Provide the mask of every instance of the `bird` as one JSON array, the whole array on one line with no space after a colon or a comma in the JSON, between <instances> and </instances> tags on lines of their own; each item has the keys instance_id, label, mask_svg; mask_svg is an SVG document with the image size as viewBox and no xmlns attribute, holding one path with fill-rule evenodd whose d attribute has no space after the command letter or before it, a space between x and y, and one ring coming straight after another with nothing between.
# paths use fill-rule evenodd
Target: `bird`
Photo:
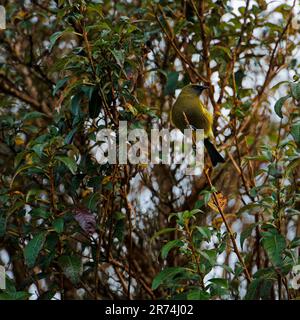
<instances>
[{"instance_id":1,"label":"bird","mask_svg":"<svg viewBox=\"0 0 300 320\"><path fill-rule=\"evenodd\" d=\"M182 132L190 126L195 129L204 129L204 145L206 148L212 163L214 167L219 163L224 163L225 161L221 154L217 150L213 143L210 141L214 139L214 135L212 130L213 120L213 116L207 109L200 100L200 96L203 90L208 89L208 86L195 84L190 84L183 87L177 99L172 107L171 112L171 120L175 127L176 127Z\"/></svg>"}]
</instances>

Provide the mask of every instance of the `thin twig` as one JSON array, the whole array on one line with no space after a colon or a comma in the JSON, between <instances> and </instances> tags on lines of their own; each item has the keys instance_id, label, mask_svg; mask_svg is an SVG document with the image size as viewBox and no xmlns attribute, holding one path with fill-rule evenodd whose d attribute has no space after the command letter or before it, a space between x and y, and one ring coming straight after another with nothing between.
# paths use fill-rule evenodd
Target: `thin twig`
<instances>
[{"instance_id":1,"label":"thin twig","mask_svg":"<svg viewBox=\"0 0 300 320\"><path fill-rule=\"evenodd\" d=\"M164 27L159 19L160 18L156 15L155 14L156 19L162 30L168 39L168 40L174 49L181 60L183 64L183 66L188 65L186 66L190 67L185 69L189 75L191 79L193 78L191 74L190 75L190 70L195 74L198 79L205 83L208 83L208 80L201 75L200 74L194 66L191 61L188 60L185 56L178 48L175 42L174 38ZM171 30L170 26L169 26L164 13L160 6L157 7L164 18L164 19L169 30Z\"/></svg>"},{"instance_id":2,"label":"thin twig","mask_svg":"<svg viewBox=\"0 0 300 320\"><path fill-rule=\"evenodd\" d=\"M111 258L108 260L110 261L108 262L115 266L116 266L124 270L128 273L129 273L141 284L145 291L149 294L152 299L155 299L155 295L154 295L152 290L151 289L141 277L141 275L139 276L135 275L132 270L130 271L128 266L124 265L120 262L115 259Z\"/></svg>"},{"instance_id":3,"label":"thin twig","mask_svg":"<svg viewBox=\"0 0 300 320\"><path fill-rule=\"evenodd\" d=\"M197 9L195 4L193 0L191 0L191 3L200 23L200 29L202 41L203 53L203 58L206 70L207 81L206 84L208 84L209 88L209 96L213 106L214 111L217 112L219 111L219 107L216 102L214 98L214 89L211 82L211 74L212 74L210 66L210 65L209 42L205 31L205 26L204 5L204 1L202 0L199 1L199 12Z\"/></svg>"},{"instance_id":4,"label":"thin twig","mask_svg":"<svg viewBox=\"0 0 300 320\"><path fill-rule=\"evenodd\" d=\"M220 214L224 223L231 240L233 245L234 251L237 255L238 259L242 266L244 271L244 273L249 284L252 280L252 279L243 259L238 249L234 235L227 221L224 213L220 204L217 196L215 192L212 192L214 202L217 207ZM213 188L210 178L206 170L204 170L204 173L206 177L208 183L211 188Z\"/></svg>"}]
</instances>

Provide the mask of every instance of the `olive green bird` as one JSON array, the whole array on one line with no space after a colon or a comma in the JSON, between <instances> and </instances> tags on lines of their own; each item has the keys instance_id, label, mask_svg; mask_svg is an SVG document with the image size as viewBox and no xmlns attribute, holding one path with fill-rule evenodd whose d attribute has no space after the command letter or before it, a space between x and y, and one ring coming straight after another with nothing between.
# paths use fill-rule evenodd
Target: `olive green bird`
<instances>
[{"instance_id":1,"label":"olive green bird","mask_svg":"<svg viewBox=\"0 0 300 320\"><path fill-rule=\"evenodd\" d=\"M199 97L203 90L209 87L193 84L189 84L183 88L172 108L171 113L171 118L174 125L184 133L184 129L188 128L188 124L192 127L196 129L204 129L204 144L210 157L213 166L216 166L218 162L222 163L226 162L210 140L210 139L214 139L212 128L213 122L213 117L202 103Z\"/></svg>"}]
</instances>

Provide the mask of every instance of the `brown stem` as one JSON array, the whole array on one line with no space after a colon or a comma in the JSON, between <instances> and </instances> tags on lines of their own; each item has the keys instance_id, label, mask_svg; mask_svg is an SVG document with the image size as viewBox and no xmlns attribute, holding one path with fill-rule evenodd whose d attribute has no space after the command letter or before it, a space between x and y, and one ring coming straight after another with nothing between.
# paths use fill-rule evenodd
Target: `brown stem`
<instances>
[{"instance_id":1,"label":"brown stem","mask_svg":"<svg viewBox=\"0 0 300 320\"><path fill-rule=\"evenodd\" d=\"M209 47L209 43L205 30L205 26L204 5L204 1L202 0L199 1L199 12L197 9L195 4L193 0L191 2L191 3L200 23L200 29L202 41L203 53L203 58L206 70L207 81L206 84L208 84L209 88L209 96L213 106L214 110L215 113L219 111L219 107L216 102L214 98L214 89L211 82L211 75L210 60Z\"/></svg>"},{"instance_id":2,"label":"brown stem","mask_svg":"<svg viewBox=\"0 0 300 320\"><path fill-rule=\"evenodd\" d=\"M190 229L189 231L188 223L186 223L185 226L186 231L188 236L188 240L190 245L190 248L192 252L192 255L196 264L197 268L197 272L199 276L200 280L200 285L203 290L205 286L204 285L203 278L204 278L201 272L200 267L199 255L197 255L195 248L193 244L192 235Z\"/></svg>"},{"instance_id":3,"label":"brown stem","mask_svg":"<svg viewBox=\"0 0 300 320\"><path fill-rule=\"evenodd\" d=\"M49 169L49 173L50 187L50 195L52 208L55 214L56 210L56 195L55 190L54 175L53 168L52 165Z\"/></svg>"},{"instance_id":4,"label":"brown stem","mask_svg":"<svg viewBox=\"0 0 300 320\"><path fill-rule=\"evenodd\" d=\"M155 297L155 296L153 292L150 287L146 284L146 281L141 278L141 275L137 276L132 270L130 271L128 266L126 265L124 265L120 262L110 257L109 262L110 263L115 266L124 270L128 273L129 273L141 284L144 289L150 296L154 301Z\"/></svg>"},{"instance_id":5,"label":"brown stem","mask_svg":"<svg viewBox=\"0 0 300 320\"><path fill-rule=\"evenodd\" d=\"M194 66L191 61L189 61L183 53L179 50L177 44L174 42L176 41L174 37L171 32L173 32L170 30L172 30L168 23L166 19L165 13L163 11L159 5L158 8L160 12L164 18L166 25L169 30L169 31L166 30L159 19L160 18L156 15L155 14L156 19L162 30L166 36L171 45L174 49L177 55L179 56L186 71L189 75L191 80L194 78L190 71L200 80L205 83L208 83L208 80L203 77L197 70ZM190 68L186 68L186 64L188 67Z\"/></svg>"},{"instance_id":6,"label":"brown stem","mask_svg":"<svg viewBox=\"0 0 300 320\"><path fill-rule=\"evenodd\" d=\"M272 71L274 67L273 63L276 55L277 49L284 35L288 29L293 17L293 10L295 6L296 2L296 0L294 0L287 22L285 27L278 38L272 51L269 65L265 79L260 91L259 92L258 96L261 96L265 90L270 81L270 76Z\"/></svg>"},{"instance_id":7,"label":"brown stem","mask_svg":"<svg viewBox=\"0 0 300 320\"><path fill-rule=\"evenodd\" d=\"M234 251L237 255L238 259L242 266L247 280L249 284L252 280L252 279L243 259L239 251L232 231L227 221L224 213L221 206L220 205L218 198L215 192L212 192L214 202L217 207L220 214L224 223L231 240L233 245ZM210 187L213 188L213 186L211 182L211 180L206 170L204 170L204 173Z\"/></svg>"},{"instance_id":8,"label":"brown stem","mask_svg":"<svg viewBox=\"0 0 300 320\"><path fill-rule=\"evenodd\" d=\"M8 94L25 102L32 106L35 110L40 111L42 110L49 118L52 118L52 114L45 103L41 102L41 103L27 94L27 93L21 91L15 88L15 85L9 80L0 75L0 92L2 92Z\"/></svg>"}]
</instances>

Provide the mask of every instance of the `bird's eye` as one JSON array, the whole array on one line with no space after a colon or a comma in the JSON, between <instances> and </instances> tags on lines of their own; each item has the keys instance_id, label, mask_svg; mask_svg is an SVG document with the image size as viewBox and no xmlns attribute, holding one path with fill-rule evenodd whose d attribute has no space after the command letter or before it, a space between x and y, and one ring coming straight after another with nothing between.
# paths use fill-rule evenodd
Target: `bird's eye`
<instances>
[{"instance_id":1,"label":"bird's eye","mask_svg":"<svg viewBox=\"0 0 300 320\"><path fill-rule=\"evenodd\" d=\"M202 86L197 85L196 84L193 88L195 92L197 92L199 95L201 93L203 89L202 90Z\"/></svg>"}]
</instances>

